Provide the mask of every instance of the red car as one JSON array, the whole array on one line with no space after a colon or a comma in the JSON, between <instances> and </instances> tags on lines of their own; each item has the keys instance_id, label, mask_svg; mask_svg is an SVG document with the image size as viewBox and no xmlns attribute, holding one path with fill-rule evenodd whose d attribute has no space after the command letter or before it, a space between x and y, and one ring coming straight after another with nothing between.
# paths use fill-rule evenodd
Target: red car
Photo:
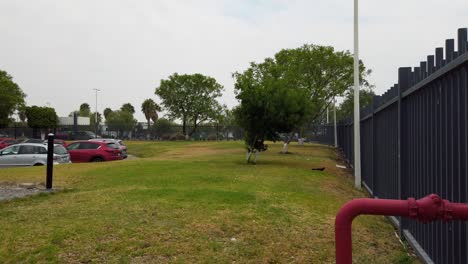
<instances>
[{"instance_id":1,"label":"red car","mask_svg":"<svg viewBox=\"0 0 468 264\"><path fill-rule=\"evenodd\" d=\"M80 141L71 143L66 147L70 155L72 163L85 162L99 162L117 160L121 160L122 158L121 149L120 151L119 146L114 143L110 142L100 142Z\"/></svg>"},{"instance_id":2,"label":"red car","mask_svg":"<svg viewBox=\"0 0 468 264\"><path fill-rule=\"evenodd\" d=\"M0 149L2 149L8 146L19 143L17 140L10 138L1 138L0 141Z\"/></svg>"}]
</instances>

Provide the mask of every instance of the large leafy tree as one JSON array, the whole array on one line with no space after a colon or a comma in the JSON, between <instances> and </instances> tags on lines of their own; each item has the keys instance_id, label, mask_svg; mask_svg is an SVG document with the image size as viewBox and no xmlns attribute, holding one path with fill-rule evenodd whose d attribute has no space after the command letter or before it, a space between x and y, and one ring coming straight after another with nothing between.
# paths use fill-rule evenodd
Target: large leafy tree
<instances>
[{"instance_id":1,"label":"large leafy tree","mask_svg":"<svg viewBox=\"0 0 468 264\"><path fill-rule=\"evenodd\" d=\"M166 80L161 80L160 85L155 92L162 100L162 104L167 111L169 119L181 119L183 132L187 138L195 132L200 123L215 119L221 110L221 106L216 99L221 96L223 88L214 78L200 74L194 74L190 75L186 74L180 75L175 73ZM189 123L192 127L191 131L186 130Z\"/></svg>"},{"instance_id":2,"label":"large leafy tree","mask_svg":"<svg viewBox=\"0 0 468 264\"><path fill-rule=\"evenodd\" d=\"M129 103L125 103L125 105L124 103L120 109L121 111L125 111L130 113L133 114L135 113L135 109L133 105Z\"/></svg>"},{"instance_id":3,"label":"large leafy tree","mask_svg":"<svg viewBox=\"0 0 468 264\"><path fill-rule=\"evenodd\" d=\"M106 123L110 130L114 131L118 131L120 135L121 133L122 132L128 132L133 130L138 120L134 119L133 114L127 111L116 110L109 113L107 118L106 119Z\"/></svg>"},{"instance_id":4,"label":"large leafy tree","mask_svg":"<svg viewBox=\"0 0 468 264\"><path fill-rule=\"evenodd\" d=\"M299 48L282 50L276 54L274 60L278 67L282 79L286 80L285 85L292 87L296 87L305 89L309 91L309 97L312 103L311 115L308 122L314 122L320 118L333 101L335 97L341 96L354 84L353 75L353 56L347 51L335 51L333 47L329 46L309 45L305 45ZM364 85L368 84L364 77L371 71L367 71L364 65L360 62L360 70L361 80Z\"/></svg>"},{"instance_id":5,"label":"large leafy tree","mask_svg":"<svg viewBox=\"0 0 468 264\"><path fill-rule=\"evenodd\" d=\"M27 118L27 122L29 127L33 128L46 129L56 128L58 121L58 117L56 113L54 108L34 106L30 106L25 108L25 114Z\"/></svg>"},{"instance_id":6,"label":"large leafy tree","mask_svg":"<svg viewBox=\"0 0 468 264\"><path fill-rule=\"evenodd\" d=\"M79 116L84 117L90 117L91 109L90 110L90 105L88 103L84 103L80 105L79 112Z\"/></svg>"},{"instance_id":7,"label":"large leafy tree","mask_svg":"<svg viewBox=\"0 0 468 264\"><path fill-rule=\"evenodd\" d=\"M10 75L6 72L0 70L0 128L5 127L9 125L11 121L11 116L14 112L17 109L24 105L24 101L25 95L19 86L15 83Z\"/></svg>"},{"instance_id":8,"label":"large leafy tree","mask_svg":"<svg viewBox=\"0 0 468 264\"><path fill-rule=\"evenodd\" d=\"M155 124L158 118L158 113L156 112L161 111L161 110L160 106L151 99L146 99L142 104L141 106L141 110L144 114L148 124L148 130L149 130L151 125L150 122L152 119Z\"/></svg>"},{"instance_id":9,"label":"large leafy tree","mask_svg":"<svg viewBox=\"0 0 468 264\"><path fill-rule=\"evenodd\" d=\"M279 133L289 133L298 126L304 123L311 113L312 106L308 89L298 86L289 86L284 78L276 62L272 59L267 59L261 64L252 63L249 69L242 73L234 73L235 82L236 98L240 101L240 105L234 109L234 113L239 124L244 130L245 141L248 152L247 161L249 163L253 153L256 154L254 162L255 164L259 152L266 150L265 140L271 140L275 141L279 139Z\"/></svg>"},{"instance_id":10,"label":"large leafy tree","mask_svg":"<svg viewBox=\"0 0 468 264\"><path fill-rule=\"evenodd\" d=\"M307 122L316 122L331 103L334 97L343 95L347 89L353 85L353 58L348 51L335 51L333 47L312 45L306 45L295 49L285 49L275 54L274 58L268 58L261 64L252 63L250 68L243 73L234 74L236 84L237 98L242 102L235 112L240 124L246 132L246 142L249 153L261 151L265 148L263 143L265 139L277 140L279 133L290 135L297 130ZM284 152L287 152L287 147L291 138L286 136ZM366 68L361 64L360 70L361 74L361 80Z\"/></svg>"}]
</instances>

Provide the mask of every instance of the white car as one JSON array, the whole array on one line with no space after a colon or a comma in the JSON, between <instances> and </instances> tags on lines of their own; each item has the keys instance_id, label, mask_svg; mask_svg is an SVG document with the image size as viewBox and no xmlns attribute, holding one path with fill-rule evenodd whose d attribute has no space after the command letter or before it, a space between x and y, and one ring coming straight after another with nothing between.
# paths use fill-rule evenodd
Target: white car
<instances>
[{"instance_id":1,"label":"white car","mask_svg":"<svg viewBox=\"0 0 468 264\"><path fill-rule=\"evenodd\" d=\"M28 166L41 166L47 164L47 145L43 144L31 143L22 143L20 144L12 145L0 150L0 167L5 166L5 167ZM53 156L54 164L71 163L70 156L66 148L59 144L54 144L54 154Z\"/></svg>"}]
</instances>

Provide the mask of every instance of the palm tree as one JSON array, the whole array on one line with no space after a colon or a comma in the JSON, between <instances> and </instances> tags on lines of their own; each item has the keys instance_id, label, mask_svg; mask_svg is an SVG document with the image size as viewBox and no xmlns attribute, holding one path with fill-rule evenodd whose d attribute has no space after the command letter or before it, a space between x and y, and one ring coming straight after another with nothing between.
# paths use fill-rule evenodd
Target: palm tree
<instances>
[{"instance_id":1,"label":"palm tree","mask_svg":"<svg viewBox=\"0 0 468 264\"><path fill-rule=\"evenodd\" d=\"M112 111L110 108L105 108L103 112L104 116L106 119L106 121L109 115Z\"/></svg>"},{"instance_id":2,"label":"palm tree","mask_svg":"<svg viewBox=\"0 0 468 264\"><path fill-rule=\"evenodd\" d=\"M150 123L150 122L152 119L155 124L158 117L157 111L161 111L161 110L160 106L151 99L147 99L142 103L141 110L143 112L148 123L148 131L150 131L151 124Z\"/></svg>"}]
</instances>

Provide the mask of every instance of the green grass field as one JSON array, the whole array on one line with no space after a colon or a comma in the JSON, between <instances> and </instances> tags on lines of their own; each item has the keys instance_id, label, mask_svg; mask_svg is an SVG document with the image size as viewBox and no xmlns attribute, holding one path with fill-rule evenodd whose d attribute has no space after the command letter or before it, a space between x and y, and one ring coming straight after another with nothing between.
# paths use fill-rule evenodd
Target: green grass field
<instances>
[{"instance_id":1,"label":"green grass field","mask_svg":"<svg viewBox=\"0 0 468 264\"><path fill-rule=\"evenodd\" d=\"M242 142L209 142L205 143L175 142L154 143L128 142L129 152L140 159L105 163L72 164L55 166L55 186L66 189L57 193L0 202L0 263L35 262L138 263L307 263L334 263L334 217L339 208L349 199L366 196L363 192L355 191L348 171L336 169L337 157L332 148L315 145L298 146L293 144L290 148L291 155L279 155L280 144L270 144L270 149L262 154L257 165L246 165ZM357 263L414 263L396 237L393 227L382 217L364 216L354 221L354 258ZM0 182L43 182L45 178L45 167L0 169ZM326 171L311 171L312 167L325 167Z\"/></svg>"}]
</instances>

